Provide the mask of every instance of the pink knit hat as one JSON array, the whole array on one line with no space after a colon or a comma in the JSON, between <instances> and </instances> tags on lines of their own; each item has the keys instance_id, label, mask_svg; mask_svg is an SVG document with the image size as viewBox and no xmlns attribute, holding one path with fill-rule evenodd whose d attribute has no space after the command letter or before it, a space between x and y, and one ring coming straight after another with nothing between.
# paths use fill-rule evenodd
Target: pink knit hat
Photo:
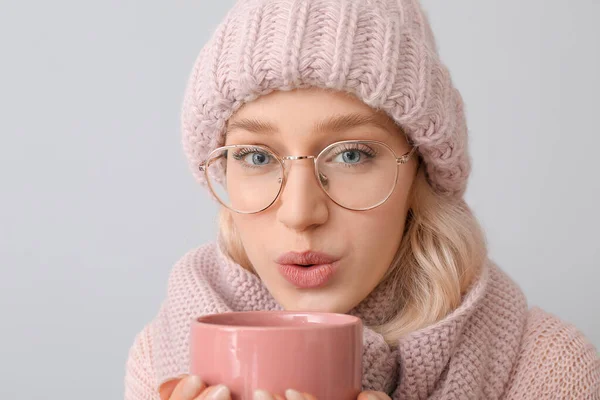
<instances>
[{"instance_id":1,"label":"pink knit hat","mask_svg":"<svg viewBox=\"0 0 600 400\"><path fill-rule=\"evenodd\" d=\"M245 103L276 90L286 90L313 86L351 92L372 108L384 110L406 133L410 142L416 146L425 164L429 183L437 192L451 196L463 196L470 168L465 118L461 96L453 86L448 70L440 61L432 31L418 0L238 0L197 57L186 88L181 118L184 149L196 178L206 185L204 174L197 167L214 148L224 145L226 123L229 117Z\"/></svg>"}]
</instances>

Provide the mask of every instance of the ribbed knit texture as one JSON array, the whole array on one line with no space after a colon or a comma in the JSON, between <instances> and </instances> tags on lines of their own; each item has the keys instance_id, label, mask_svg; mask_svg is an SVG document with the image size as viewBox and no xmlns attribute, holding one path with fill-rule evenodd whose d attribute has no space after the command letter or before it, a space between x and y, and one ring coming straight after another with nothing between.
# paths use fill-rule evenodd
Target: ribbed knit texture
<instances>
[{"instance_id":1,"label":"ribbed knit texture","mask_svg":"<svg viewBox=\"0 0 600 400\"><path fill-rule=\"evenodd\" d=\"M378 323L391 306L389 286L381 284L351 312L364 320L363 389L385 391L395 399L600 399L600 362L597 351L576 328L537 308L528 310L524 295L516 284L490 261L484 267L480 276L464 297L460 306L438 323L405 336L392 348L368 325ZM167 296L157 315L135 338L126 365L125 400L159 400L158 386L165 381L189 371L189 332L191 321L198 316L216 312L283 309L270 294L259 278L232 261L222 250L219 243L211 242L189 252L175 265L169 278Z\"/></svg>"},{"instance_id":2,"label":"ribbed knit texture","mask_svg":"<svg viewBox=\"0 0 600 400\"><path fill-rule=\"evenodd\" d=\"M405 130L411 143L416 146L425 164L429 182L436 191L451 196L461 196L465 191L471 167L468 153L467 130L461 96L454 87L447 69L440 60L430 25L417 0L238 0L200 52L190 74L184 96L181 119L184 149L195 177L205 185L205 176L197 168L211 151L224 144L226 123L230 116L245 103L276 90L312 87L330 88L351 93L373 108L383 110ZM215 171L215 178L223 174Z\"/></svg>"}]
</instances>

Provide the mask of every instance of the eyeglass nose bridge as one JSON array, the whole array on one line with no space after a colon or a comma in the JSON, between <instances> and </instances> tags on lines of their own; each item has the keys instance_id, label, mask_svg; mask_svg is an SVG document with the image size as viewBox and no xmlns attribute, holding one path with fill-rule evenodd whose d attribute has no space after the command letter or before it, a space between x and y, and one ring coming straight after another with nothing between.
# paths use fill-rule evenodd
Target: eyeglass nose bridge
<instances>
[{"instance_id":1,"label":"eyeglass nose bridge","mask_svg":"<svg viewBox=\"0 0 600 400\"><path fill-rule=\"evenodd\" d=\"M283 160L294 160L309 159L313 159L317 158L316 156L312 155L310 156L285 156L280 158Z\"/></svg>"},{"instance_id":2,"label":"eyeglass nose bridge","mask_svg":"<svg viewBox=\"0 0 600 400\"><path fill-rule=\"evenodd\" d=\"M308 159L312 159L316 169L316 160L318 156L311 155L303 156L293 156L289 155L291 156L281 156L280 159L284 162L287 160L297 160ZM327 185L328 183L328 179L324 174L320 173L318 175L318 180L319 178L321 184L323 185ZM281 177L279 181L281 184L283 180Z\"/></svg>"},{"instance_id":3,"label":"eyeglass nose bridge","mask_svg":"<svg viewBox=\"0 0 600 400\"><path fill-rule=\"evenodd\" d=\"M291 160L295 160L312 159L316 169L316 160L318 156L311 155L303 156L294 156L290 155L288 156L281 156L279 157L284 165L286 166L285 161Z\"/></svg>"}]
</instances>

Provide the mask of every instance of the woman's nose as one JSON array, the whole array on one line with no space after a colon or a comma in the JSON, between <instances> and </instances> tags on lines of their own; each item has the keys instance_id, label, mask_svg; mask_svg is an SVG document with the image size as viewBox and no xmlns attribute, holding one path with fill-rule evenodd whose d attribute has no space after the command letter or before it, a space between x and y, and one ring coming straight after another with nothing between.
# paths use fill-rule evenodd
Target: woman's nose
<instances>
[{"instance_id":1,"label":"woman's nose","mask_svg":"<svg viewBox=\"0 0 600 400\"><path fill-rule=\"evenodd\" d=\"M304 231L323 224L328 218L328 208L329 198L320 187L315 175L314 168L314 164L312 159L305 159L301 160L286 160L286 164L287 175L285 185L278 200L277 219L289 228L298 231Z\"/></svg>"}]
</instances>

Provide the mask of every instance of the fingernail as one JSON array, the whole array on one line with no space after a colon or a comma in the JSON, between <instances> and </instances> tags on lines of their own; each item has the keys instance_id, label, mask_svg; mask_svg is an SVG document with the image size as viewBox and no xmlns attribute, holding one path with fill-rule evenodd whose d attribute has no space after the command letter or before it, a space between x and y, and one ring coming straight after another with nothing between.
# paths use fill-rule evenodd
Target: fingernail
<instances>
[{"instance_id":1,"label":"fingernail","mask_svg":"<svg viewBox=\"0 0 600 400\"><path fill-rule=\"evenodd\" d=\"M199 376L192 375L185 379L185 381L182 392L183 395L190 398L197 395L197 392L200 390L203 383Z\"/></svg>"},{"instance_id":2,"label":"fingernail","mask_svg":"<svg viewBox=\"0 0 600 400\"><path fill-rule=\"evenodd\" d=\"M367 396L368 400L379 400L381 399L377 396L371 393L370 392Z\"/></svg>"},{"instance_id":3,"label":"fingernail","mask_svg":"<svg viewBox=\"0 0 600 400\"><path fill-rule=\"evenodd\" d=\"M287 389L285 392L286 399L289 400L305 400L305 397L299 392L292 389Z\"/></svg>"},{"instance_id":4,"label":"fingernail","mask_svg":"<svg viewBox=\"0 0 600 400\"><path fill-rule=\"evenodd\" d=\"M230 391L227 386L220 384L212 389L206 398L208 400L228 400L232 397Z\"/></svg>"},{"instance_id":5,"label":"fingernail","mask_svg":"<svg viewBox=\"0 0 600 400\"><path fill-rule=\"evenodd\" d=\"M258 389L254 393L253 400L273 400L273 398L267 391Z\"/></svg>"}]
</instances>

